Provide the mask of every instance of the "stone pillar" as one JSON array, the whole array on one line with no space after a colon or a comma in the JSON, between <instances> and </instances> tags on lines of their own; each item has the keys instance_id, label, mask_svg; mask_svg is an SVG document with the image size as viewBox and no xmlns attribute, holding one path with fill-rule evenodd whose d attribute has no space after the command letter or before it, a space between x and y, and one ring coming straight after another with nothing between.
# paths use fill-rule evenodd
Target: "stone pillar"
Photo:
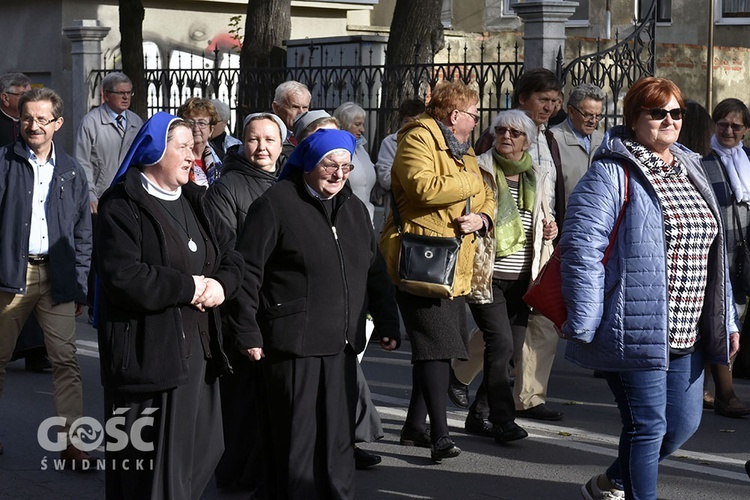
<instances>
[{"instance_id":1,"label":"stone pillar","mask_svg":"<svg viewBox=\"0 0 750 500\"><path fill-rule=\"evenodd\" d=\"M577 1L551 0L539 0L510 4L514 11L522 20L524 24L524 67L528 69L542 67L546 68L554 72L556 68L556 58L560 49L565 55L565 23L573 14L578 5Z\"/></svg>"},{"instance_id":2,"label":"stone pillar","mask_svg":"<svg viewBox=\"0 0 750 500\"><path fill-rule=\"evenodd\" d=\"M62 29L64 35L71 40L72 70L72 103L65 103L72 121L72 126L76 128L85 114L89 111L91 105L99 103L98 99L94 103L90 95L90 75L92 70L100 69L101 63L101 41L109 34L110 28L101 26L98 20L85 19L73 21L72 25Z\"/></svg>"}]
</instances>

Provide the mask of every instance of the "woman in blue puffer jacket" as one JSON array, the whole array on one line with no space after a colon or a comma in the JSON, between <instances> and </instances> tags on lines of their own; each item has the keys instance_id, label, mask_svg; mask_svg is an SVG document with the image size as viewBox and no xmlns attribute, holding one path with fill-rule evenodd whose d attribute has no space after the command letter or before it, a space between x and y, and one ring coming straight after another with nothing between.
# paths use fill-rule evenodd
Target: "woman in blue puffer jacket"
<instances>
[{"instance_id":1,"label":"woman in blue puffer jacket","mask_svg":"<svg viewBox=\"0 0 750 500\"><path fill-rule=\"evenodd\" d=\"M623 102L625 125L610 128L592 166L570 196L560 244L562 289L569 315L560 335L569 340L565 357L584 367L603 371L617 402L623 423L618 457L605 473L594 477L581 488L585 499L615 498L656 499L658 463L680 447L697 430L702 414L702 369L704 362L726 364L738 345L738 325L728 277L723 227L714 193L701 167L699 156L676 143L682 123L684 102L680 91L672 81L646 77L634 83ZM606 266L601 262L624 200L626 184L629 200Z\"/></svg>"}]
</instances>

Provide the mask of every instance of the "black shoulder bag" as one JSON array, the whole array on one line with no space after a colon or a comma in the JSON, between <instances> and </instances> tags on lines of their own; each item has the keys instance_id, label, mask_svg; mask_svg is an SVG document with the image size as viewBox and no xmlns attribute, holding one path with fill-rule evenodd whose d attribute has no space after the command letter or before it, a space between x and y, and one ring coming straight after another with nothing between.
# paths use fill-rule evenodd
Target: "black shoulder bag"
<instances>
[{"instance_id":1,"label":"black shoulder bag","mask_svg":"<svg viewBox=\"0 0 750 500\"><path fill-rule=\"evenodd\" d=\"M391 201L393 209L393 218L400 237L400 252L398 264L399 278L397 285L400 290L416 295L431 298L452 299L457 259L463 236L453 237L435 237L404 232L401 219L395 199L391 192ZM469 199L464 213L470 213Z\"/></svg>"}]
</instances>

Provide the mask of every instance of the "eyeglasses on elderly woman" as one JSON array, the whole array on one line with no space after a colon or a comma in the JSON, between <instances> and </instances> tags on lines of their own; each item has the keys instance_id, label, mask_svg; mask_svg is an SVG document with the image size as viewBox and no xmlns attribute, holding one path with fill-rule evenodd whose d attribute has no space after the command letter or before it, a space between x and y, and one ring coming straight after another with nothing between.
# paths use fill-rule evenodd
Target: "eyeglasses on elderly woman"
<instances>
[{"instance_id":1,"label":"eyeglasses on elderly woman","mask_svg":"<svg viewBox=\"0 0 750 500\"><path fill-rule=\"evenodd\" d=\"M682 120L686 110L683 108L675 108L668 110L661 108L649 108L651 109L644 108L647 112L652 120L660 121L665 119L668 113L673 120Z\"/></svg>"},{"instance_id":2,"label":"eyeglasses on elderly woman","mask_svg":"<svg viewBox=\"0 0 750 500\"><path fill-rule=\"evenodd\" d=\"M350 163L338 164L332 161L323 160L320 163L321 166L327 174L332 174L340 169L343 174L347 174L354 169L354 165Z\"/></svg>"}]
</instances>

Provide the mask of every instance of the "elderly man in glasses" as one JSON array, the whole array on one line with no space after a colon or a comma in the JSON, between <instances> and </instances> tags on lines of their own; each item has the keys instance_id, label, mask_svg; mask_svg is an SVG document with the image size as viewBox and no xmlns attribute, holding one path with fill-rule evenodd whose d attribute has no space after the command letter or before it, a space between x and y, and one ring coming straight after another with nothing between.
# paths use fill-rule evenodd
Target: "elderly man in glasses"
<instances>
[{"instance_id":1,"label":"elderly man in glasses","mask_svg":"<svg viewBox=\"0 0 750 500\"><path fill-rule=\"evenodd\" d=\"M129 109L131 102L133 85L129 77L121 72L112 72L102 79L102 104L85 115L78 128L75 143L75 157L86 172L89 188L91 213L96 215L99 196L110 186L112 180L143 122L141 118Z\"/></svg>"},{"instance_id":2,"label":"elderly man in glasses","mask_svg":"<svg viewBox=\"0 0 750 500\"><path fill-rule=\"evenodd\" d=\"M74 155L85 171L89 190L89 203L93 228L96 223L96 218L99 198L110 185L143 122L141 118L129 109L131 102L133 85L129 77L122 72L112 72L103 77L101 85L103 102L84 116L76 132ZM89 279L89 296L87 301L89 308L89 321L92 321L93 299L93 272Z\"/></svg>"},{"instance_id":3,"label":"elderly man in glasses","mask_svg":"<svg viewBox=\"0 0 750 500\"><path fill-rule=\"evenodd\" d=\"M551 129L559 147L564 181L566 205L570 194L577 183L587 170L595 153L603 139L603 133L596 129L602 117L605 94L602 89L594 85L586 83L575 87L570 94L567 105L567 119Z\"/></svg>"}]
</instances>

